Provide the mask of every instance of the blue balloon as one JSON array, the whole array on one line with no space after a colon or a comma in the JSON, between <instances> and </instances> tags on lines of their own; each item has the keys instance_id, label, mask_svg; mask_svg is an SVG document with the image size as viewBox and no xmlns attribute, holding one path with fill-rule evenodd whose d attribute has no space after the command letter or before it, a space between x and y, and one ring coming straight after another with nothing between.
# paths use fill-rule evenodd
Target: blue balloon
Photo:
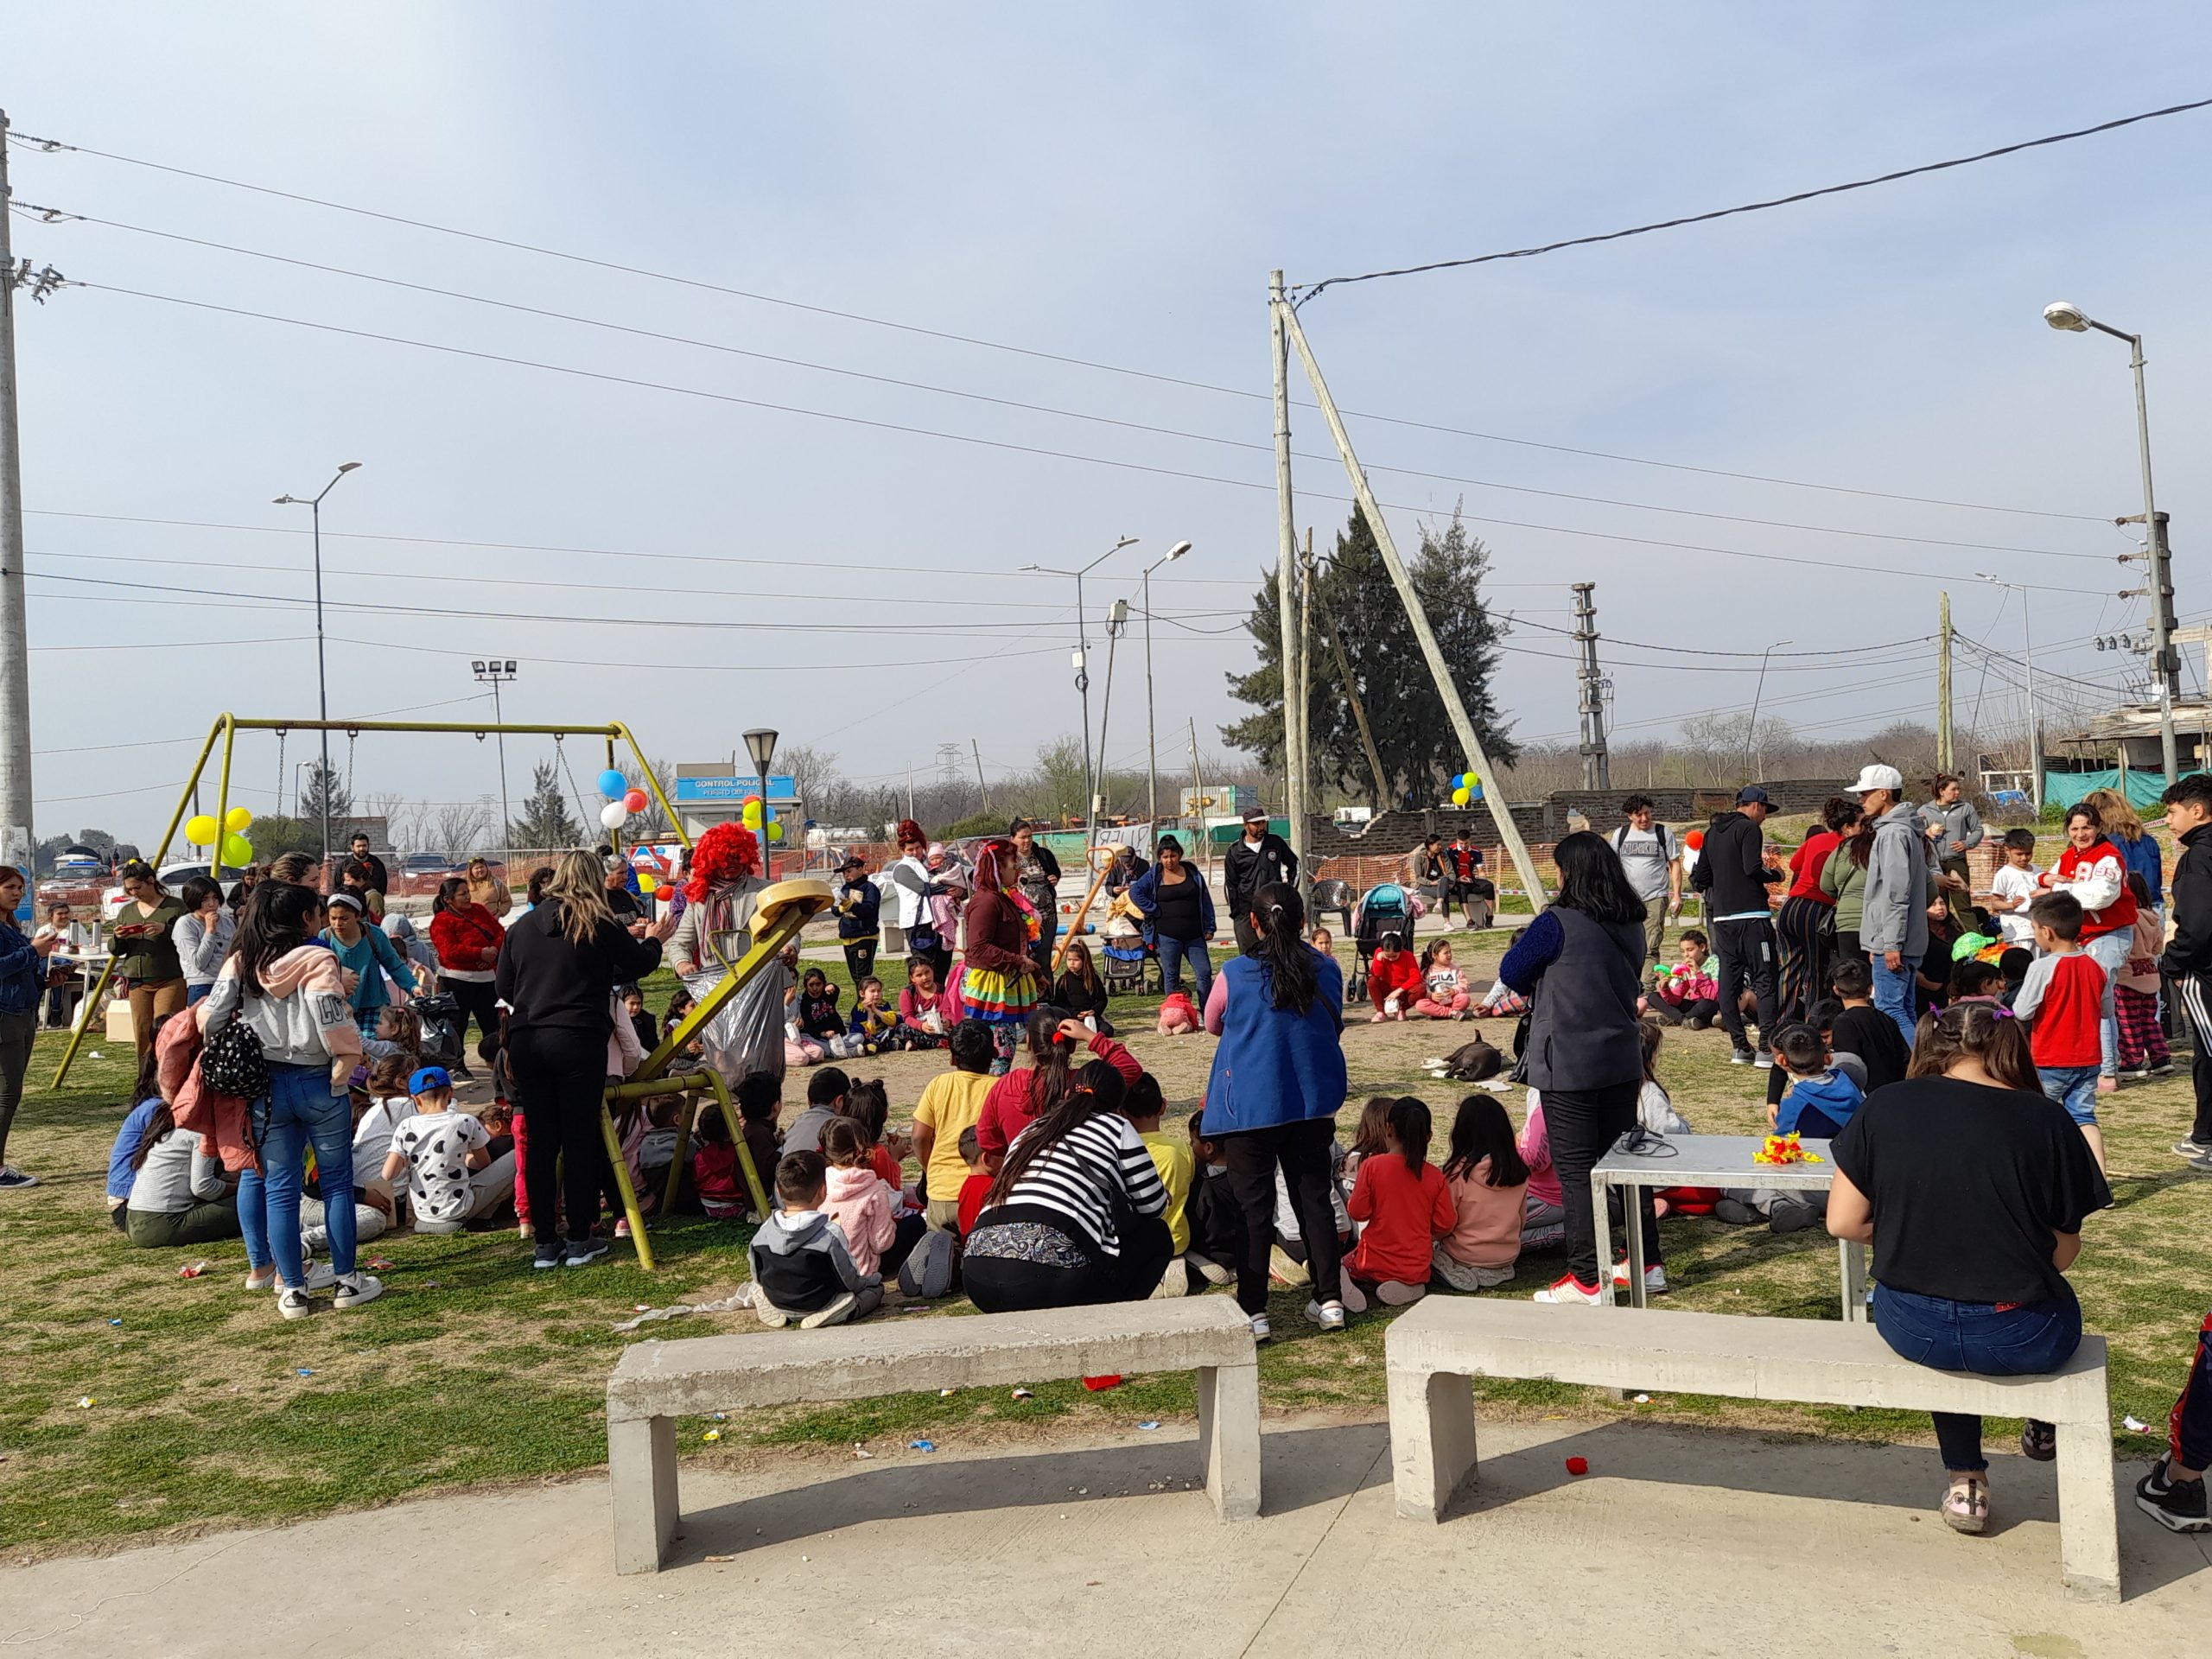
<instances>
[{"instance_id":1,"label":"blue balloon","mask_svg":"<svg viewBox=\"0 0 2212 1659\"><path fill-rule=\"evenodd\" d=\"M1455 790L1467 785L1465 773L1453 774L1451 782L1451 787Z\"/></svg>"},{"instance_id":2,"label":"blue balloon","mask_svg":"<svg viewBox=\"0 0 2212 1659\"><path fill-rule=\"evenodd\" d=\"M598 779L598 787L603 797L611 801L620 799L626 791L628 785L624 775L618 769L609 768L601 773Z\"/></svg>"}]
</instances>

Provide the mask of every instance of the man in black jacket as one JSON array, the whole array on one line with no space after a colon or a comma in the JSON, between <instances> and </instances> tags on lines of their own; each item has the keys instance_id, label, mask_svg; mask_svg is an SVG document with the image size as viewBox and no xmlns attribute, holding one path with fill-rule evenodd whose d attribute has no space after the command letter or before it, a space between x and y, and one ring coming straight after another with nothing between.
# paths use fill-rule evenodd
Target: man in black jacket
<instances>
[{"instance_id":1,"label":"man in black jacket","mask_svg":"<svg viewBox=\"0 0 2212 1659\"><path fill-rule=\"evenodd\" d=\"M1766 887L1786 879L1788 873L1764 847L1761 824L1772 810L1770 798L1755 784L1738 791L1736 811L1722 816L1707 830L1691 885L1706 897L1708 927L1719 961L1718 989L1720 1022L1733 1043L1732 1064L1770 1066L1770 1046L1777 1023L1777 949ZM1747 982L1755 996L1759 1032L1756 1052L1747 1038L1739 999Z\"/></svg>"},{"instance_id":2,"label":"man in black jacket","mask_svg":"<svg viewBox=\"0 0 2212 1659\"><path fill-rule=\"evenodd\" d=\"M2192 1027L2194 1053L2192 1073L2196 1100L2194 1123L2189 1138L2172 1149L2195 1166L2212 1172L2212 777L2199 772L2183 778L2164 792L2167 828L2176 834L2183 849L2167 887L2172 934L2158 963L2159 972L2172 982Z\"/></svg>"},{"instance_id":3,"label":"man in black jacket","mask_svg":"<svg viewBox=\"0 0 2212 1659\"><path fill-rule=\"evenodd\" d=\"M1258 942L1249 918L1252 899L1260 888L1274 882L1294 882L1299 861L1284 840L1269 830L1268 813L1255 807L1243 813L1243 837L1230 848L1224 863L1224 887L1240 950L1249 955Z\"/></svg>"}]
</instances>

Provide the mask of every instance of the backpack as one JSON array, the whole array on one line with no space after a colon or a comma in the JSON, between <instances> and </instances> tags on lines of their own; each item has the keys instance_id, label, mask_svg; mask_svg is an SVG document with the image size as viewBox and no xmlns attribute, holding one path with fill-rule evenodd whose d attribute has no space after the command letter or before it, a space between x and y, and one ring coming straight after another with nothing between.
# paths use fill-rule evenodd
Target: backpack
<instances>
[{"instance_id":1,"label":"backpack","mask_svg":"<svg viewBox=\"0 0 2212 1659\"><path fill-rule=\"evenodd\" d=\"M200 1075L206 1088L254 1103L267 1097L270 1089L270 1077L261 1040L242 1019L235 1019L205 1040L199 1058Z\"/></svg>"},{"instance_id":2,"label":"backpack","mask_svg":"<svg viewBox=\"0 0 2212 1659\"><path fill-rule=\"evenodd\" d=\"M1652 830L1662 862L1671 862L1678 855L1678 849L1673 846L1670 832L1666 825L1655 820ZM1633 826L1624 823L1616 829L1609 839L1609 843L1618 856L1624 855L1625 837Z\"/></svg>"}]
</instances>

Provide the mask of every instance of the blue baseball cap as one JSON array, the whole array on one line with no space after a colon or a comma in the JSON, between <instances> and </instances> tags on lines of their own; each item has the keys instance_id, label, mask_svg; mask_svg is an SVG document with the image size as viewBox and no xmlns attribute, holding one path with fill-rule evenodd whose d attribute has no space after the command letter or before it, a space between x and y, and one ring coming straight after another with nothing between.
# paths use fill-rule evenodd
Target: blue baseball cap
<instances>
[{"instance_id":1,"label":"blue baseball cap","mask_svg":"<svg viewBox=\"0 0 2212 1659\"><path fill-rule=\"evenodd\" d=\"M1760 785L1751 785L1740 789L1736 798L1736 804L1739 805L1753 804L1773 805L1772 799Z\"/></svg>"},{"instance_id":2,"label":"blue baseball cap","mask_svg":"<svg viewBox=\"0 0 2212 1659\"><path fill-rule=\"evenodd\" d=\"M419 1095L432 1090L451 1088L452 1081L448 1070L442 1066L430 1065L417 1069L410 1077L409 1085L410 1094Z\"/></svg>"}]
</instances>

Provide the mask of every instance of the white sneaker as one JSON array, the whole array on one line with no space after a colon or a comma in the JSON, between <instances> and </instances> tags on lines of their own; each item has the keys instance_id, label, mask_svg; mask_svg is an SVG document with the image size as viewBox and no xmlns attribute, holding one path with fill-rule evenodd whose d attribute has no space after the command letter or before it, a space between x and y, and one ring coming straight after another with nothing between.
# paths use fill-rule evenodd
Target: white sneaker
<instances>
[{"instance_id":1,"label":"white sneaker","mask_svg":"<svg viewBox=\"0 0 2212 1659\"><path fill-rule=\"evenodd\" d=\"M355 1307L373 1300L381 1295L384 1287L380 1280L371 1274L358 1271L335 1279L336 1291L334 1300L334 1306L341 1310Z\"/></svg>"},{"instance_id":2,"label":"white sneaker","mask_svg":"<svg viewBox=\"0 0 2212 1659\"><path fill-rule=\"evenodd\" d=\"M1306 1306L1304 1317L1324 1331L1343 1331L1345 1327L1345 1310L1342 1303L1334 1301L1327 1302L1309 1301Z\"/></svg>"},{"instance_id":3,"label":"white sneaker","mask_svg":"<svg viewBox=\"0 0 2212 1659\"><path fill-rule=\"evenodd\" d=\"M276 1298L278 1313L286 1320L295 1320L308 1318L313 1311L313 1304L305 1290L280 1287Z\"/></svg>"},{"instance_id":4,"label":"white sneaker","mask_svg":"<svg viewBox=\"0 0 2212 1659\"><path fill-rule=\"evenodd\" d=\"M1585 1306L1599 1305L1605 1300L1601 1288L1582 1287L1570 1273L1533 1294L1532 1300L1539 1303Z\"/></svg>"},{"instance_id":5,"label":"white sneaker","mask_svg":"<svg viewBox=\"0 0 2212 1659\"><path fill-rule=\"evenodd\" d=\"M1249 1316L1249 1325L1255 1344L1266 1344L1271 1339L1271 1328L1268 1314L1262 1313Z\"/></svg>"},{"instance_id":6,"label":"white sneaker","mask_svg":"<svg viewBox=\"0 0 2212 1659\"><path fill-rule=\"evenodd\" d=\"M1669 1287L1662 1264L1650 1264L1644 1269L1644 1283L1647 1294L1662 1294L1668 1292ZM1612 1283L1617 1288L1624 1289L1629 1286L1629 1269L1626 1262L1616 1262L1611 1274Z\"/></svg>"},{"instance_id":7,"label":"white sneaker","mask_svg":"<svg viewBox=\"0 0 2212 1659\"><path fill-rule=\"evenodd\" d=\"M1198 1272L1208 1284L1218 1286L1228 1283L1233 1275L1228 1268L1208 1257L1195 1252L1186 1253L1184 1259Z\"/></svg>"},{"instance_id":8,"label":"white sneaker","mask_svg":"<svg viewBox=\"0 0 2212 1659\"><path fill-rule=\"evenodd\" d=\"M302 1261L305 1289L309 1292L329 1288L337 1281L334 1269L327 1262L319 1262L311 1256L303 1255ZM281 1293L282 1284L281 1278L274 1281Z\"/></svg>"}]
</instances>

